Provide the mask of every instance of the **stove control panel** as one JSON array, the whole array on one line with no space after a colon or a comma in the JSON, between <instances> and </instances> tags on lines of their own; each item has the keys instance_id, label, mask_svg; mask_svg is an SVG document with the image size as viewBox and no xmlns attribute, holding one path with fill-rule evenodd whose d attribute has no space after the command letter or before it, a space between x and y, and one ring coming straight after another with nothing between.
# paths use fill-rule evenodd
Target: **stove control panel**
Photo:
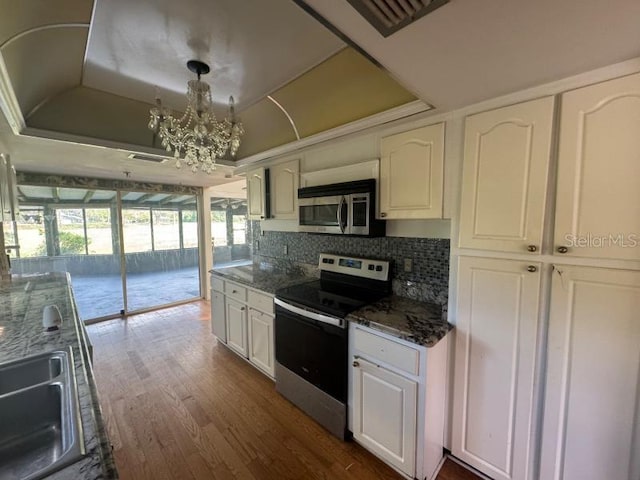
<instances>
[{"instance_id":1,"label":"stove control panel","mask_svg":"<svg viewBox=\"0 0 640 480\"><path fill-rule=\"evenodd\" d=\"M390 270L390 261L343 256L325 253L321 253L319 260L319 269L338 273L384 281L389 280Z\"/></svg>"}]
</instances>

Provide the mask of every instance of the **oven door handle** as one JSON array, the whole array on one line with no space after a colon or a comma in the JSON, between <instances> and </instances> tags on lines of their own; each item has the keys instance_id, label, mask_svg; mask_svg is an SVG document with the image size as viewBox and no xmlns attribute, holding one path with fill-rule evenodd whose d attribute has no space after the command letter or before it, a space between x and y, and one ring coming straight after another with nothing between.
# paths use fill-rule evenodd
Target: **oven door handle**
<instances>
[{"instance_id":1,"label":"oven door handle","mask_svg":"<svg viewBox=\"0 0 640 480\"><path fill-rule=\"evenodd\" d=\"M339 318L321 314L309 311L299 307L292 305L277 298L274 298L274 303L279 306L286 310L299 315L303 317L332 325L340 327L344 327L344 320Z\"/></svg>"}]
</instances>

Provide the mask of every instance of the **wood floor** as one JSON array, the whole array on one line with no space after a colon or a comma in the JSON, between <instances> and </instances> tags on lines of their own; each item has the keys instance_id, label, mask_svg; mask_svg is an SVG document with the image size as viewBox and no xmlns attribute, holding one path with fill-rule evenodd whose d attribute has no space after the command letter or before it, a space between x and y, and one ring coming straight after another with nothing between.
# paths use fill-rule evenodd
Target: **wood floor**
<instances>
[{"instance_id":1,"label":"wood floor","mask_svg":"<svg viewBox=\"0 0 640 480\"><path fill-rule=\"evenodd\" d=\"M403 479L400 475L355 443L339 441L276 392L272 381L216 342L210 332L209 303L205 301L87 326L94 348L94 366L102 407L121 479L239 479L243 480L282 479L324 479L328 480ZM437 480L478 480L476 476L448 459Z\"/></svg>"}]
</instances>

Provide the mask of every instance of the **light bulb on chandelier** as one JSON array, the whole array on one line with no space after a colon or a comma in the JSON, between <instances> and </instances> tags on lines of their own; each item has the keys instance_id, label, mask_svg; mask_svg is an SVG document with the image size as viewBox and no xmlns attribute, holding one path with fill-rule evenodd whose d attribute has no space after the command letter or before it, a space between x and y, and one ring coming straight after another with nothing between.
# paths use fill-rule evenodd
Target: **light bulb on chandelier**
<instances>
[{"instance_id":1,"label":"light bulb on chandelier","mask_svg":"<svg viewBox=\"0 0 640 480\"><path fill-rule=\"evenodd\" d=\"M221 121L217 120L212 109L213 105L210 86L200 79L201 75L209 73L210 69L208 65L200 61L190 60L187 64L188 69L197 74L197 80L188 81L187 107L182 118L175 118L170 111L162 105L158 94L156 98L156 106L150 110L150 119L148 127L159 135L162 146L168 152L172 152L176 160L176 167L181 168L183 162L195 173L199 170L211 174L216 167L216 160L223 158L228 153L234 158L239 148L241 137L244 133L244 128L235 116L235 109L233 97L229 97L229 116Z\"/></svg>"}]
</instances>

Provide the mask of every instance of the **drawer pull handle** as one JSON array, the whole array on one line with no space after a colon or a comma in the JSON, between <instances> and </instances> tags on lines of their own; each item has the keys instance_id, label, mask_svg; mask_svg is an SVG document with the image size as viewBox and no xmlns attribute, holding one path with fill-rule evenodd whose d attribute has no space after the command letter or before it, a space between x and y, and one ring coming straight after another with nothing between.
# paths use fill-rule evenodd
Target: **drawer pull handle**
<instances>
[{"instance_id":1,"label":"drawer pull handle","mask_svg":"<svg viewBox=\"0 0 640 480\"><path fill-rule=\"evenodd\" d=\"M361 364L357 361L353 361L353 367L359 367L360 365Z\"/></svg>"},{"instance_id":2,"label":"drawer pull handle","mask_svg":"<svg viewBox=\"0 0 640 480\"><path fill-rule=\"evenodd\" d=\"M568 252L568 248L565 246L561 246L557 248L557 252L563 254L564 254Z\"/></svg>"},{"instance_id":3,"label":"drawer pull handle","mask_svg":"<svg viewBox=\"0 0 640 480\"><path fill-rule=\"evenodd\" d=\"M537 271L538 270L536 266L532 265L530 265L527 267L527 271L533 273Z\"/></svg>"},{"instance_id":4,"label":"drawer pull handle","mask_svg":"<svg viewBox=\"0 0 640 480\"><path fill-rule=\"evenodd\" d=\"M536 252L537 250L537 246L535 245L529 245L527 248L528 251L531 252Z\"/></svg>"},{"instance_id":5,"label":"drawer pull handle","mask_svg":"<svg viewBox=\"0 0 640 480\"><path fill-rule=\"evenodd\" d=\"M236 291L238 290L233 289L235 290L232 290L232 294L233 292L234 294L239 292Z\"/></svg>"},{"instance_id":6,"label":"drawer pull handle","mask_svg":"<svg viewBox=\"0 0 640 480\"><path fill-rule=\"evenodd\" d=\"M386 217L387 215L387 213L385 212L381 212L380 215L382 217Z\"/></svg>"},{"instance_id":7,"label":"drawer pull handle","mask_svg":"<svg viewBox=\"0 0 640 480\"><path fill-rule=\"evenodd\" d=\"M240 309L241 311L245 311L245 307L241 307Z\"/></svg>"}]
</instances>

